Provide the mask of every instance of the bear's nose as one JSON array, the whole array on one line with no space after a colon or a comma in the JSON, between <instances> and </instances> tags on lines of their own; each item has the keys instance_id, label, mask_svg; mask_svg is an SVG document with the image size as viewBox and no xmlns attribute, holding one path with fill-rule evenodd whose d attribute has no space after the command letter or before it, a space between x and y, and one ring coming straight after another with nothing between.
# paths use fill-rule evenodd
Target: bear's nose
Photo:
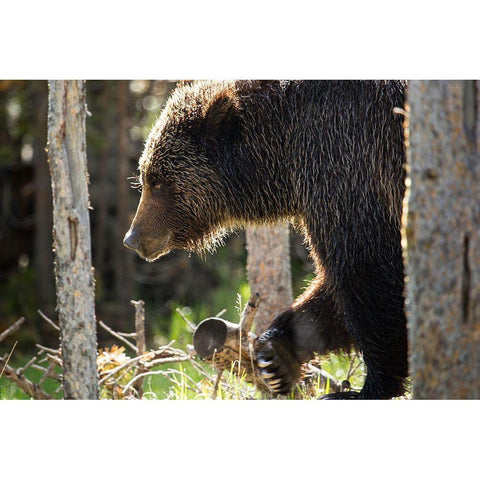
<instances>
[{"instance_id":1,"label":"bear's nose","mask_svg":"<svg viewBox=\"0 0 480 480\"><path fill-rule=\"evenodd\" d=\"M135 251L137 251L139 247L139 236L135 230L129 230L126 234L123 241L124 246Z\"/></svg>"}]
</instances>

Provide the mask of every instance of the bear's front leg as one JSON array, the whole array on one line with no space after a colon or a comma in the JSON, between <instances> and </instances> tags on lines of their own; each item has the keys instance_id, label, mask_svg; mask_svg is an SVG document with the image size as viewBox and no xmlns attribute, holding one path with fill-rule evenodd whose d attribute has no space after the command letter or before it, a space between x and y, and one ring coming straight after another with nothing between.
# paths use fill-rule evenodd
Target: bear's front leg
<instances>
[{"instance_id":1,"label":"bear's front leg","mask_svg":"<svg viewBox=\"0 0 480 480\"><path fill-rule=\"evenodd\" d=\"M294 316L294 311L288 311L277 317L274 323L277 327L271 326L258 340L256 344L256 360L260 375L273 393L278 394L287 394L294 386L300 378L301 366L302 360L298 358L290 339L290 335L286 332L291 331L289 326L286 331L280 326L284 323L288 323L287 318Z\"/></svg>"},{"instance_id":2,"label":"bear's front leg","mask_svg":"<svg viewBox=\"0 0 480 480\"><path fill-rule=\"evenodd\" d=\"M326 288L316 285L296 302L292 308L282 313L274 320L269 328L258 340L256 344L256 359L260 374L273 393L280 394L285 394L291 391L300 378L301 370L301 365L311 359L315 353L323 354L331 351L348 350L352 347L352 341L344 326L343 320L337 312L336 304Z\"/></svg>"}]
</instances>

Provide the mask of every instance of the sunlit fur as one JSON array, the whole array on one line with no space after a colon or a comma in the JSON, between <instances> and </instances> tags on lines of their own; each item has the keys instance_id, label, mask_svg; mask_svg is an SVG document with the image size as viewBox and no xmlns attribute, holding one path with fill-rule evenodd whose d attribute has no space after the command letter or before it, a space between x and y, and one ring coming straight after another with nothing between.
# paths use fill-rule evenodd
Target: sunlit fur
<instances>
[{"instance_id":1,"label":"sunlit fur","mask_svg":"<svg viewBox=\"0 0 480 480\"><path fill-rule=\"evenodd\" d=\"M368 373L361 398L388 398L402 393L407 370L406 324L403 309L403 267L400 242L400 225L404 180L404 154L402 117L394 113L394 107L403 107L405 83L395 81L248 81L214 82L189 82L176 89L149 135L139 166L144 195L132 227L141 233L144 248L162 254L173 247L201 252L213 248L226 232L246 225L267 223L286 218L303 231L317 270L317 278L292 307L275 318L264 344L275 350L273 339L302 363L315 353L348 348L353 345L363 353ZM286 365L283 388L287 390L293 386L296 378ZM147 259L158 258L152 253Z\"/></svg>"}]
</instances>

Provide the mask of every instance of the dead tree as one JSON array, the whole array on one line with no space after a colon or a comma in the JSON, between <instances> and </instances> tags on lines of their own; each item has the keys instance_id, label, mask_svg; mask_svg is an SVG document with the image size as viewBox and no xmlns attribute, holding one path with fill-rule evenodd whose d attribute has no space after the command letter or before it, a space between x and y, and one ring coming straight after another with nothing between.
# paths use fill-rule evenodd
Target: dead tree
<instances>
[{"instance_id":1,"label":"dead tree","mask_svg":"<svg viewBox=\"0 0 480 480\"><path fill-rule=\"evenodd\" d=\"M248 228L246 232L248 253L247 262L247 271L250 288L252 293L258 292L262 299L255 317L255 330L258 335L262 334L277 315L288 308L293 301L290 260L289 228L287 224L279 223L274 226L269 226L253 228Z\"/></svg>"},{"instance_id":2,"label":"dead tree","mask_svg":"<svg viewBox=\"0 0 480 480\"><path fill-rule=\"evenodd\" d=\"M410 364L415 398L480 398L480 108L480 81L411 81L408 90L410 116L406 133L409 167L403 237L407 263L407 284L406 291L411 353Z\"/></svg>"},{"instance_id":3,"label":"dead tree","mask_svg":"<svg viewBox=\"0 0 480 480\"><path fill-rule=\"evenodd\" d=\"M85 85L83 81L49 81L48 129L48 153L53 195L54 224L53 233L56 262L55 267L57 306L59 320L63 366L64 395L66 399L98 399L98 389L96 359L96 327L94 305L94 280L91 259L88 187L87 178L85 123L86 118Z\"/></svg>"}]
</instances>

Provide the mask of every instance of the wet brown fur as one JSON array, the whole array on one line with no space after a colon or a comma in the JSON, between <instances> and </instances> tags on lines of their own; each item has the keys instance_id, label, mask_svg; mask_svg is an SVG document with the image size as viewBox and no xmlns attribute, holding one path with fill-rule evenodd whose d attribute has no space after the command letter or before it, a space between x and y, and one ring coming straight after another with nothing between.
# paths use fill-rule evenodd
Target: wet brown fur
<instances>
[{"instance_id":1,"label":"wet brown fur","mask_svg":"<svg viewBox=\"0 0 480 480\"><path fill-rule=\"evenodd\" d=\"M406 351L406 324L403 309L403 267L400 242L400 224L404 182L404 154L402 120L392 112L394 108L403 106L405 84L401 82L359 81L266 81L214 82L190 82L176 89L150 134L139 164L143 192L132 229L139 237L138 253L148 260L153 260L175 248L201 252L214 247L228 231L247 225L289 220L303 231L317 270L317 279L289 310L279 315L259 344L258 357L272 362L283 393L294 385L298 368L291 363L306 361L315 352L348 349L353 345L363 352L368 374L360 398L388 398L402 393L407 370Z\"/></svg>"}]
</instances>

